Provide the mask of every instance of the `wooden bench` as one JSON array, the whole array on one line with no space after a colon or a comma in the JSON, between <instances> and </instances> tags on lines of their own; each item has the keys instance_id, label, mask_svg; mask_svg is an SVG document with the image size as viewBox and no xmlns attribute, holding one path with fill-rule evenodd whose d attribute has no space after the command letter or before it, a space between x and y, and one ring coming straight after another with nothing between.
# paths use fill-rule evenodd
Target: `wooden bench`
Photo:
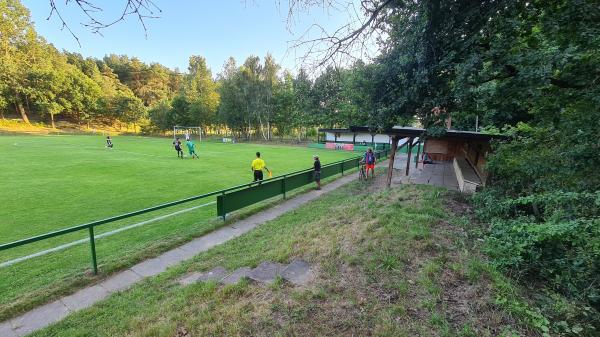
<instances>
[{"instance_id":1,"label":"wooden bench","mask_svg":"<svg viewBox=\"0 0 600 337\"><path fill-rule=\"evenodd\" d=\"M466 193L474 193L478 187L482 186L481 180L477 174L474 169L465 158L461 157L454 157L453 164L455 172L459 186L460 191Z\"/></svg>"}]
</instances>

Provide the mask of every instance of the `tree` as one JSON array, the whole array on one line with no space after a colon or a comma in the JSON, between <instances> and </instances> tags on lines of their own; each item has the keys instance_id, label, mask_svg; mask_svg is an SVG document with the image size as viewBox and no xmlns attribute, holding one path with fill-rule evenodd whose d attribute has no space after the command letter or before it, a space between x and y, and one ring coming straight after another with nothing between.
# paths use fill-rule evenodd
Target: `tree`
<instances>
[{"instance_id":1,"label":"tree","mask_svg":"<svg viewBox=\"0 0 600 337\"><path fill-rule=\"evenodd\" d=\"M0 41L2 50L0 54L0 80L3 84L5 98L8 96L25 123L30 123L24 105L24 92L27 85L25 70L28 69L28 63L30 59L27 54L27 47L35 43L37 38L30 18L29 11L17 0L8 0L0 2Z\"/></svg>"},{"instance_id":2,"label":"tree","mask_svg":"<svg viewBox=\"0 0 600 337\"><path fill-rule=\"evenodd\" d=\"M154 106L148 110L148 115L151 122L151 131L153 127L155 129L152 131L163 131L170 130L174 126L172 114L172 109L169 101L164 100L154 105Z\"/></svg>"},{"instance_id":3,"label":"tree","mask_svg":"<svg viewBox=\"0 0 600 337\"><path fill-rule=\"evenodd\" d=\"M300 141L301 134L305 133L307 128L314 125L318 125L314 116L314 112L316 108L313 96L313 83L310 79L307 72L301 68L294 80L294 91L295 95L294 99L295 111L295 116L293 120L295 121L297 126L301 129L298 133L298 138Z\"/></svg>"},{"instance_id":4,"label":"tree","mask_svg":"<svg viewBox=\"0 0 600 337\"><path fill-rule=\"evenodd\" d=\"M312 88L312 94L315 106L315 122L322 125L326 125L329 127L342 126L344 121L341 111L343 106L344 100L342 96L343 84L343 70L331 67L327 67L325 71L316 79Z\"/></svg>"},{"instance_id":5,"label":"tree","mask_svg":"<svg viewBox=\"0 0 600 337\"><path fill-rule=\"evenodd\" d=\"M273 122L277 126L277 131L280 136L291 134L292 129L298 126L299 122L296 118L296 110L294 84L294 80L292 74L289 72L284 72L284 82L280 85L276 86L273 95L273 104L274 114L272 118Z\"/></svg>"},{"instance_id":6,"label":"tree","mask_svg":"<svg viewBox=\"0 0 600 337\"><path fill-rule=\"evenodd\" d=\"M189 62L188 73L184 87L184 94L186 99L190 104L187 111L189 124L202 126L206 131L209 125L214 124L216 112L219 104L219 94L217 90L217 83L213 80L211 71L207 67L205 58L199 56L191 56Z\"/></svg>"},{"instance_id":7,"label":"tree","mask_svg":"<svg viewBox=\"0 0 600 337\"><path fill-rule=\"evenodd\" d=\"M114 103L116 110L119 114L119 120L129 123L133 124L135 132L136 128L136 123L142 119L146 116L146 109L141 100L133 95L129 96L125 95L121 95L116 97Z\"/></svg>"},{"instance_id":8,"label":"tree","mask_svg":"<svg viewBox=\"0 0 600 337\"><path fill-rule=\"evenodd\" d=\"M246 133L247 129L245 128L246 124L244 112L245 107L245 103L242 96L240 95L241 87L241 73L237 66L234 58L230 57L225 64L222 71L219 75L219 92L221 99L218 112L219 118L218 116L219 121L225 124L239 135Z\"/></svg>"}]
</instances>

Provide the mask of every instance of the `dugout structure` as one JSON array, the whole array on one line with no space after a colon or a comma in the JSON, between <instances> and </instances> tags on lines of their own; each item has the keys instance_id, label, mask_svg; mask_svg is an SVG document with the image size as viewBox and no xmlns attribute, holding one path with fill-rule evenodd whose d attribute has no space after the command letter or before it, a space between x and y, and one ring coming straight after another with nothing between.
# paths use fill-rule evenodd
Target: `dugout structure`
<instances>
[{"instance_id":1,"label":"dugout structure","mask_svg":"<svg viewBox=\"0 0 600 337\"><path fill-rule=\"evenodd\" d=\"M173 139L174 139L178 136L183 136L185 140L189 140L187 139L202 141L202 131L201 127L193 126L174 126L173 129Z\"/></svg>"},{"instance_id":2,"label":"dugout structure","mask_svg":"<svg viewBox=\"0 0 600 337\"><path fill-rule=\"evenodd\" d=\"M427 171L429 164L437 164L444 165L448 163L456 176L460 192L474 193L479 187L485 186L488 174L486 170L486 158L492 150L491 143L495 140L505 140L506 136L471 131L448 129L438 136L427 135L427 130L422 128L397 126L374 133L368 126L354 126L347 129L319 129L319 132L324 134L323 139L327 142L333 140L335 144L339 144L356 147L360 142L371 139L371 145L378 145L377 138L382 141L396 139L402 145L406 144L407 153L405 175L410 176L410 167L413 156L413 150L417 150L414 159L414 166L421 171Z\"/></svg>"}]
</instances>

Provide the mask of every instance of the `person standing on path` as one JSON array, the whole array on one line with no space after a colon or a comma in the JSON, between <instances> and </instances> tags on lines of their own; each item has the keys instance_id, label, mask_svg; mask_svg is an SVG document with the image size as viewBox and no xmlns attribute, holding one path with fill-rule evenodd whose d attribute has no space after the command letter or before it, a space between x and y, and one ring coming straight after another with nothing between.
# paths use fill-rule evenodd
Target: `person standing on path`
<instances>
[{"instance_id":1,"label":"person standing on path","mask_svg":"<svg viewBox=\"0 0 600 337\"><path fill-rule=\"evenodd\" d=\"M316 188L317 190L321 190L321 164L318 156L316 155L313 156L314 164L314 178L317 186Z\"/></svg>"},{"instance_id":2,"label":"person standing on path","mask_svg":"<svg viewBox=\"0 0 600 337\"><path fill-rule=\"evenodd\" d=\"M374 178L374 169L376 161L376 158L371 148L368 148L367 152L366 152L364 157L364 161L366 165L366 177L368 180L369 176L369 171L371 171L371 178Z\"/></svg>"},{"instance_id":3,"label":"person standing on path","mask_svg":"<svg viewBox=\"0 0 600 337\"><path fill-rule=\"evenodd\" d=\"M269 172L271 171L266 167L266 163L265 162L261 157L261 156L260 152L256 152L256 157L257 158L252 161L251 168L253 172L255 182L257 181L260 183L263 179L263 169L267 170Z\"/></svg>"}]
</instances>

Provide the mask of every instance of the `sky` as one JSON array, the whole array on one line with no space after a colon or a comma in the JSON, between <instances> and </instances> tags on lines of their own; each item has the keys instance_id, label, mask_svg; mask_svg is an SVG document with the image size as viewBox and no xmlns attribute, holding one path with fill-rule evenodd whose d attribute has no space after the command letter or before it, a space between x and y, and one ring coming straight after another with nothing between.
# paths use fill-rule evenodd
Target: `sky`
<instances>
[{"instance_id":1,"label":"sky","mask_svg":"<svg viewBox=\"0 0 600 337\"><path fill-rule=\"evenodd\" d=\"M147 63L158 62L172 69L187 70L189 55L203 55L214 75L220 72L225 61L232 55L240 65L249 55L256 55L262 58L270 52L284 69L297 70L299 66L298 57L304 54L303 50L290 49L291 42L299 38L312 24L318 24L331 31L356 18L348 12L347 8L335 9L313 8L308 12L302 11L295 16L292 25L288 25L287 16L286 0L153 0L161 11L156 13L159 18L146 20L146 32L136 17L130 16L124 21L102 30L102 37L81 24L87 21L85 16L72 1L66 6L64 0L55 1L62 16L79 40L80 46L72 35L65 29L61 29L62 23L55 14L47 21L51 9L49 0L22 0L23 4L30 10L37 32L58 49L98 58L111 54L134 56ZM103 12L95 14L106 22L119 17L127 0L98 1L91 1L102 6Z\"/></svg>"}]
</instances>

